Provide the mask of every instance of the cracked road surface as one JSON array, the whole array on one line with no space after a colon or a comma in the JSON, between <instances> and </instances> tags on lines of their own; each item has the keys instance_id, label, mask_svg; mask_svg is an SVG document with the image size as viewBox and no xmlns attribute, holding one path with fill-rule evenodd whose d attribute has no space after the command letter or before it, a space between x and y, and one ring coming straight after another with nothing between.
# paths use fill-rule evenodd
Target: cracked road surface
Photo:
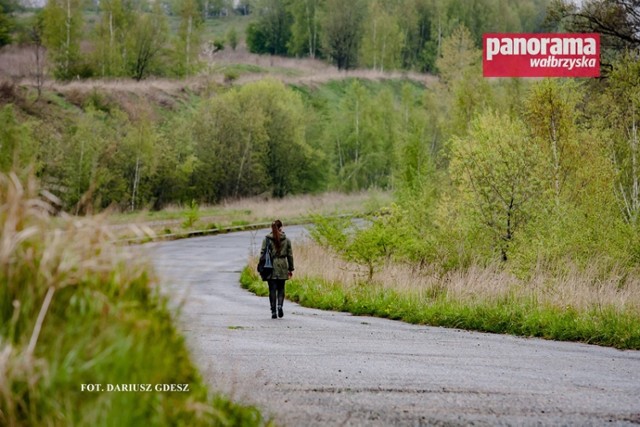
<instances>
[{"instance_id":1,"label":"cracked road surface","mask_svg":"<svg viewBox=\"0 0 640 427\"><path fill-rule=\"evenodd\" d=\"M163 282L163 288L175 305L182 304L179 324L203 376L213 390L224 392L239 402L260 406L264 415L285 426L345 426L496 425L640 425L640 351L624 351L576 343L558 342L413 325L401 322L305 308L286 301L284 319L271 320L268 298L253 295L239 286L240 272L266 232L262 230L150 244L145 247ZM304 231L299 227L287 227L286 232L296 245Z\"/></svg>"}]
</instances>

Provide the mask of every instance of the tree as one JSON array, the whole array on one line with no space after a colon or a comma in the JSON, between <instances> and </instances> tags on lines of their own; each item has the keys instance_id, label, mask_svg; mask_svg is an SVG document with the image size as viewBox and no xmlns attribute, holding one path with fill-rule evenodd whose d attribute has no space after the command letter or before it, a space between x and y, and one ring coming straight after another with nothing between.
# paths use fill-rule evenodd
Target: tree
<instances>
[{"instance_id":1,"label":"tree","mask_svg":"<svg viewBox=\"0 0 640 427\"><path fill-rule=\"evenodd\" d=\"M291 28L291 38L288 44L288 49L291 54L296 55L304 55L313 58L318 57L321 51L320 40L321 31L320 22L320 16L326 0L291 0L289 8L293 21Z\"/></svg>"},{"instance_id":2,"label":"tree","mask_svg":"<svg viewBox=\"0 0 640 427\"><path fill-rule=\"evenodd\" d=\"M614 132L613 161L617 174L616 193L620 200L624 216L633 226L637 225L640 213L640 63L635 55L627 53L620 61L616 63L610 77L610 85L607 92L609 103L608 122L612 124Z\"/></svg>"},{"instance_id":3,"label":"tree","mask_svg":"<svg viewBox=\"0 0 640 427\"><path fill-rule=\"evenodd\" d=\"M395 155L394 144L400 133L397 110L392 94L384 90L374 98L363 85L356 81L349 86L339 107L333 111L330 120L331 125L327 130L327 138L335 147L335 155L336 171L341 189L350 191L375 187L387 188L391 186L390 178L395 164Z\"/></svg>"},{"instance_id":4,"label":"tree","mask_svg":"<svg viewBox=\"0 0 640 427\"><path fill-rule=\"evenodd\" d=\"M18 170L27 166L35 160L35 144L30 124L22 124L18 122L13 105L9 104L0 109L0 122L2 125L0 128L0 172L8 172L12 170Z\"/></svg>"},{"instance_id":5,"label":"tree","mask_svg":"<svg viewBox=\"0 0 640 427\"><path fill-rule=\"evenodd\" d=\"M134 122L132 127L123 141L122 146L123 161L125 161L125 172L130 184L129 210L134 211L140 206L140 200L147 200L149 195L140 190L142 188L149 192L149 180L154 171L157 164L156 147L159 137L153 128L146 112L142 111L138 118Z\"/></svg>"},{"instance_id":6,"label":"tree","mask_svg":"<svg viewBox=\"0 0 640 427\"><path fill-rule=\"evenodd\" d=\"M306 187L303 180L314 166L313 159L317 154L304 140L304 107L298 95L285 87L282 83L271 80L264 80L237 88L203 103L196 114L193 134L194 152L198 160L193 175L197 198L210 204L221 199L248 196L269 192L276 197L298 192Z\"/></svg>"},{"instance_id":7,"label":"tree","mask_svg":"<svg viewBox=\"0 0 640 427\"><path fill-rule=\"evenodd\" d=\"M563 83L556 79L547 79L534 86L527 101L526 110L527 123L535 142L539 144L546 154L551 163L547 165L548 174L550 178L551 188L555 198L556 206L560 204L563 188L575 164L572 158L575 156L577 107L581 93L579 87L570 81Z\"/></svg>"},{"instance_id":8,"label":"tree","mask_svg":"<svg viewBox=\"0 0 640 427\"><path fill-rule=\"evenodd\" d=\"M67 80L76 77L80 71L80 38L83 19L80 0L48 0L44 10L44 43L47 48L55 66L54 75L61 79Z\"/></svg>"},{"instance_id":9,"label":"tree","mask_svg":"<svg viewBox=\"0 0 640 427\"><path fill-rule=\"evenodd\" d=\"M100 12L100 21L96 27L96 48L98 67L101 76L122 76L126 74L127 54L126 38L128 31L135 28L135 16L130 3L123 3L122 0L104 0L99 3Z\"/></svg>"},{"instance_id":10,"label":"tree","mask_svg":"<svg viewBox=\"0 0 640 427\"><path fill-rule=\"evenodd\" d=\"M404 68L413 68L422 71L432 71L433 68L425 56L428 44L431 40L431 35L434 11L429 3L423 0L406 0L401 8L402 13L398 13L397 17L400 27L403 31L403 36L405 41L402 52L402 64ZM430 43L430 47L433 47L434 43Z\"/></svg>"},{"instance_id":11,"label":"tree","mask_svg":"<svg viewBox=\"0 0 640 427\"><path fill-rule=\"evenodd\" d=\"M93 197L92 193L96 186L98 170L100 166L98 162L102 149L107 145L106 140L108 132L103 120L104 113L89 108L77 122L62 142L62 151L66 154L59 160L61 164L63 183L67 189L66 200L69 205L74 207L74 214L86 213L93 208Z\"/></svg>"},{"instance_id":12,"label":"tree","mask_svg":"<svg viewBox=\"0 0 640 427\"><path fill-rule=\"evenodd\" d=\"M12 40L11 33L14 25L11 16L7 13L0 7L0 47L10 44Z\"/></svg>"},{"instance_id":13,"label":"tree","mask_svg":"<svg viewBox=\"0 0 640 427\"><path fill-rule=\"evenodd\" d=\"M451 99L451 109L449 113L452 119L448 121L449 133L455 135L461 135L468 131L476 113L485 109L492 104L492 92L486 79L482 78L481 65L481 51L476 48L469 31L466 27L460 26L455 28L451 34L442 40L441 54L436 63L444 88L443 99Z\"/></svg>"},{"instance_id":14,"label":"tree","mask_svg":"<svg viewBox=\"0 0 640 427\"><path fill-rule=\"evenodd\" d=\"M238 44L238 36L234 26L227 32L226 39L233 51L234 50L235 51Z\"/></svg>"},{"instance_id":15,"label":"tree","mask_svg":"<svg viewBox=\"0 0 640 427\"><path fill-rule=\"evenodd\" d=\"M288 50L287 46L291 36L291 28L292 18L288 8L286 0L258 0L255 7L255 12L259 17L257 21L248 26L247 31L247 44L251 52L258 53L268 53L274 55L285 55Z\"/></svg>"},{"instance_id":16,"label":"tree","mask_svg":"<svg viewBox=\"0 0 640 427\"><path fill-rule=\"evenodd\" d=\"M581 30L585 32L596 32L613 37L621 42L628 47L640 47L640 0L592 0L584 2L582 8L572 14L577 18L575 25Z\"/></svg>"},{"instance_id":17,"label":"tree","mask_svg":"<svg viewBox=\"0 0 640 427\"><path fill-rule=\"evenodd\" d=\"M471 68L478 65L481 59L481 52L476 46L469 30L464 26L457 26L450 35L443 39L441 51L441 54L436 63L439 74L443 82L448 85L452 85L465 77L465 73Z\"/></svg>"},{"instance_id":18,"label":"tree","mask_svg":"<svg viewBox=\"0 0 640 427\"><path fill-rule=\"evenodd\" d=\"M171 115L159 130L160 134L155 149L157 157L157 165L151 179L151 195L153 204L152 208L158 210L170 203L188 203L198 196L194 193L193 177L198 161L194 151L194 139L193 135L196 118L193 110L189 109Z\"/></svg>"},{"instance_id":19,"label":"tree","mask_svg":"<svg viewBox=\"0 0 640 427\"><path fill-rule=\"evenodd\" d=\"M450 172L458 189L462 204L461 209L467 213L467 220L476 221L489 232L503 262L508 260L511 246L516 236L531 217L542 188L540 165L544 163L541 150L528 139L525 127L519 120L493 113L485 113L474 120L469 135L464 138L455 139Z\"/></svg>"},{"instance_id":20,"label":"tree","mask_svg":"<svg viewBox=\"0 0 640 427\"><path fill-rule=\"evenodd\" d=\"M640 0L586 0L578 4L568 0L553 0L548 9L548 15L545 23L547 27L556 30L571 32L597 33L601 35L601 61L604 73L611 68L611 62L615 60L610 53L622 53L630 49L636 49L640 47Z\"/></svg>"},{"instance_id":21,"label":"tree","mask_svg":"<svg viewBox=\"0 0 640 427\"><path fill-rule=\"evenodd\" d=\"M28 40L34 45L34 54L36 61L36 67L35 71L37 94L37 101L41 96L42 88L44 77L44 59L45 54L43 45L44 29L44 16L41 10L40 12L35 13L29 25L27 34Z\"/></svg>"},{"instance_id":22,"label":"tree","mask_svg":"<svg viewBox=\"0 0 640 427\"><path fill-rule=\"evenodd\" d=\"M151 73L162 55L165 44L167 40L168 26L167 19L160 6L156 1L151 12L142 12L136 15L136 25L131 29L129 38L127 43L131 52L129 57L128 74L136 80L141 80Z\"/></svg>"},{"instance_id":23,"label":"tree","mask_svg":"<svg viewBox=\"0 0 640 427\"><path fill-rule=\"evenodd\" d=\"M198 65L197 61L200 50L200 29L202 22L202 14L197 0L179 0L177 11L180 21L178 32L175 42L174 52L176 61L175 66L176 75L183 76L192 74Z\"/></svg>"},{"instance_id":24,"label":"tree","mask_svg":"<svg viewBox=\"0 0 640 427\"><path fill-rule=\"evenodd\" d=\"M323 36L323 44L326 54L336 65L340 69L348 69L356 67L362 33L362 26L364 19L366 8L366 2L362 0L345 1L341 0L327 0L326 11L322 20Z\"/></svg>"},{"instance_id":25,"label":"tree","mask_svg":"<svg viewBox=\"0 0 640 427\"><path fill-rule=\"evenodd\" d=\"M400 27L394 11L385 10L384 4L378 0L370 3L368 18L365 24L365 30L362 44L361 55L363 64L381 71L399 68L401 64L401 54L404 47L405 36Z\"/></svg>"}]
</instances>

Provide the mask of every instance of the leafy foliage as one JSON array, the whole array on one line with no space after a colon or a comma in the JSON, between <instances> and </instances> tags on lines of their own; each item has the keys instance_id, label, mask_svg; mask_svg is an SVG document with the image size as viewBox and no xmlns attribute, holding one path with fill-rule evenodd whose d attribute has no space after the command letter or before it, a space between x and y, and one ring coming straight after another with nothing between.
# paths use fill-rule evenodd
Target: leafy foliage
<instances>
[{"instance_id":1,"label":"leafy foliage","mask_svg":"<svg viewBox=\"0 0 640 427\"><path fill-rule=\"evenodd\" d=\"M83 17L80 0L49 0L44 9L44 43L51 55L54 65L54 75L63 80L68 80L80 75L87 77L81 60L80 49L80 42Z\"/></svg>"}]
</instances>

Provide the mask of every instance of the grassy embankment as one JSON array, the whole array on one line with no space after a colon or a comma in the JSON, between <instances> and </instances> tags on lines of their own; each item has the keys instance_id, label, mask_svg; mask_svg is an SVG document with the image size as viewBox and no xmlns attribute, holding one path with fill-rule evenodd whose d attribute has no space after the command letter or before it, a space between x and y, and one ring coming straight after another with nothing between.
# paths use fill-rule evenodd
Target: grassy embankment
<instances>
[{"instance_id":1,"label":"grassy embankment","mask_svg":"<svg viewBox=\"0 0 640 427\"><path fill-rule=\"evenodd\" d=\"M37 197L37 187L32 183L24 188L15 176L0 175L0 401L0 425L12 426L31 425L65 426L84 425L138 426L143 425L264 425L258 409L238 405L221 396L210 394L191 361L183 339L176 330L166 302L154 288L156 281L146 264L137 261L124 249L109 244L113 237L105 224L92 219L62 218L54 223L48 212L49 206ZM164 391L114 392L81 391L84 384L128 384L189 384L189 392Z\"/></svg>"},{"instance_id":2,"label":"grassy embankment","mask_svg":"<svg viewBox=\"0 0 640 427\"><path fill-rule=\"evenodd\" d=\"M568 341L576 341L625 349L640 349L640 281L636 281L622 290L618 286L620 278L614 274L606 278L598 277L596 268L583 270L571 269L553 274L542 269L525 282L496 268L473 267L463 271L454 271L443 274L427 269L419 271L408 266L389 263L377 270L371 281L366 280L367 272L360 266L346 262L311 241L294 247L297 277L287 283L287 297L305 306L401 320L412 323ZM255 260L251 260L241 277L242 286L259 295L269 295L266 283L260 281L254 270Z\"/></svg>"}]
</instances>

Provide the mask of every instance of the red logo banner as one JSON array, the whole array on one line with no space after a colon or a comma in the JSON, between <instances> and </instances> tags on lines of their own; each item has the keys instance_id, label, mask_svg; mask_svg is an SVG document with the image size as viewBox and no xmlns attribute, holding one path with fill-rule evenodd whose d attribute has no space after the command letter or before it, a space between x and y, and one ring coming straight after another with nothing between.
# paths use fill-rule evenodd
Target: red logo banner
<instances>
[{"instance_id":1,"label":"red logo banner","mask_svg":"<svg viewBox=\"0 0 640 427\"><path fill-rule=\"evenodd\" d=\"M554 34L491 33L483 35L483 77L598 77L600 73L600 35L595 33L581 34Z\"/></svg>"}]
</instances>

